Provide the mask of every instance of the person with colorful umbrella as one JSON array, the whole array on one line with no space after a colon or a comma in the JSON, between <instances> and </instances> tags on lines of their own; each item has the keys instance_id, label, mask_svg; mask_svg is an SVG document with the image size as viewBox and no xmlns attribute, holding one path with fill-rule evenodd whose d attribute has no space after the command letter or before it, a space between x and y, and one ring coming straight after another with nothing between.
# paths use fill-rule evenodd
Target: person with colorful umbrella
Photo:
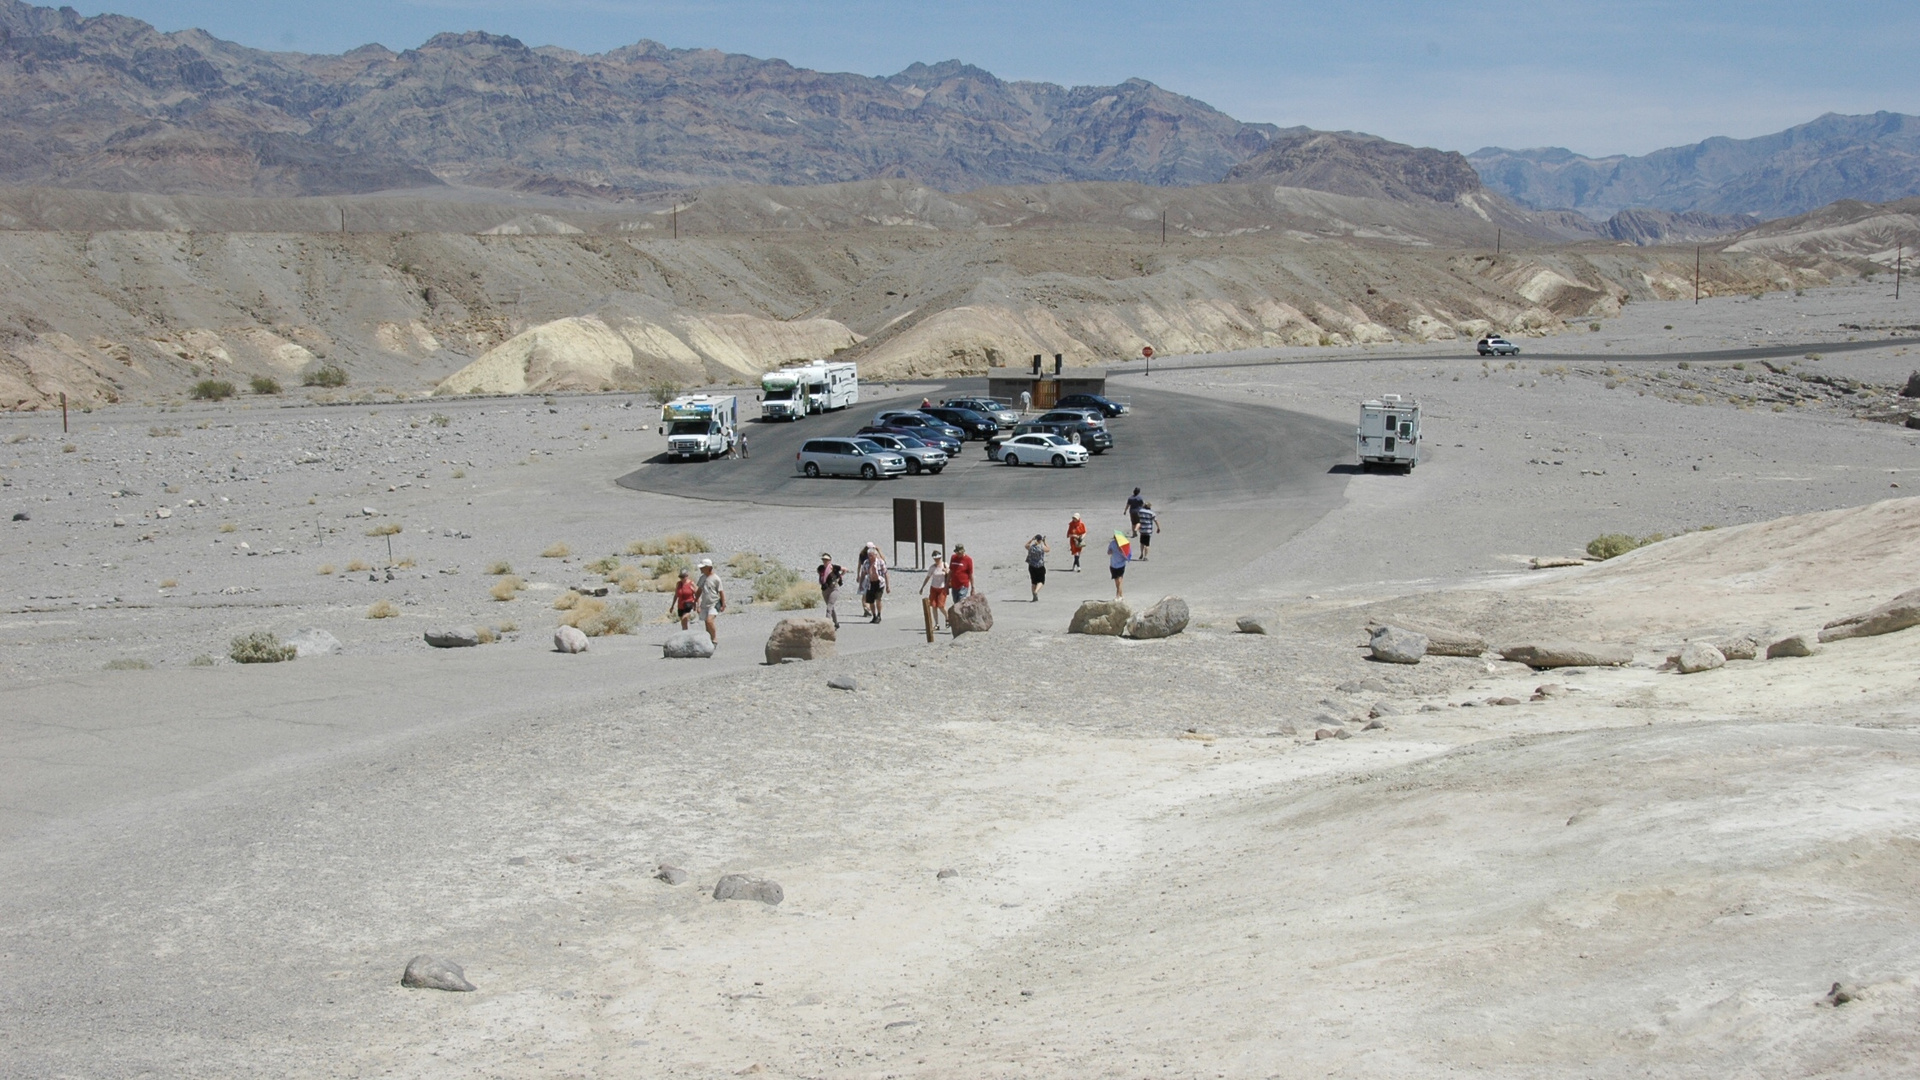
<instances>
[{"instance_id":1,"label":"person with colorful umbrella","mask_svg":"<svg viewBox=\"0 0 1920 1080\"><path fill-rule=\"evenodd\" d=\"M1131 554L1130 540L1124 532L1116 531L1109 543L1108 549L1111 576L1115 589L1115 599L1124 597L1123 580Z\"/></svg>"}]
</instances>

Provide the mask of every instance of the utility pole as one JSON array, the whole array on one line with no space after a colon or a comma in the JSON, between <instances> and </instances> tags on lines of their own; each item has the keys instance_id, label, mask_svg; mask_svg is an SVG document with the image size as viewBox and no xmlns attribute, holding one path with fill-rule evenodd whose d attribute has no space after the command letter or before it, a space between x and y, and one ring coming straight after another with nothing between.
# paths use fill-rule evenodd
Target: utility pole
<instances>
[{"instance_id":1,"label":"utility pole","mask_svg":"<svg viewBox=\"0 0 1920 1080\"><path fill-rule=\"evenodd\" d=\"M672 208L673 238L677 240L678 236L678 227L677 225L678 211L677 197Z\"/></svg>"},{"instance_id":2,"label":"utility pole","mask_svg":"<svg viewBox=\"0 0 1920 1080\"><path fill-rule=\"evenodd\" d=\"M1895 300L1899 299L1900 295L1903 266L1904 246L1903 242L1897 245L1896 270L1896 285Z\"/></svg>"},{"instance_id":3,"label":"utility pole","mask_svg":"<svg viewBox=\"0 0 1920 1080\"><path fill-rule=\"evenodd\" d=\"M1696 267L1694 297L1694 303L1697 307L1700 297L1701 257L1701 251L1700 247L1696 246Z\"/></svg>"},{"instance_id":4,"label":"utility pole","mask_svg":"<svg viewBox=\"0 0 1920 1080\"><path fill-rule=\"evenodd\" d=\"M1500 256L1501 252L1503 235L1503 229L1497 228L1496 233L1496 259Z\"/></svg>"},{"instance_id":5,"label":"utility pole","mask_svg":"<svg viewBox=\"0 0 1920 1080\"><path fill-rule=\"evenodd\" d=\"M1165 246L1167 242L1167 231L1168 213L1166 209L1163 209L1162 220L1162 245Z\"/></svg>"}]
</instances>

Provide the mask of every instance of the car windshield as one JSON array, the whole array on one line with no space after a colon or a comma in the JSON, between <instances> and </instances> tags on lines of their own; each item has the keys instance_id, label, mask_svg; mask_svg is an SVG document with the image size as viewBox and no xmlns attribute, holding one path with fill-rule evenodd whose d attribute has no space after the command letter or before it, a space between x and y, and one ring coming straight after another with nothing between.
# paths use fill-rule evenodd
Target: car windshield
<instances>
[{"instance_id":1,"label":"car windshield","mask_svg":"<svg viewBox=\"0 0 1920 1080\"><path fill-rule=\"evenodd\" d=\"M770 401L779 401L790 400L794 394L794 388L790 386L768 388L764 392L764 399Z\"/></svg>"},{"instance_id":2,"label":"car windshield","mask_svg":"<svg viewBox=\"0 0 1920 1080\"><path fill-rule=\"evenodd\" d=\"M669 430L669 435L705 435L709 433L710 422L702 420L690 420L685 419L674 421Z\"/></svg>"},{"instance_id":3,"label":"car windshield","mask_svg":"<svg viewBox=\"0 0 1920 1080\"><path fill-rule=\"evenodd\" d=\"M910 436L895 436L894 440L901 448L908 449L916 449L925 448L928 444L917 438Z\"/></svg>"},{"instance_id":4,"label":"car windshield","mask_svg":"<svg viewBox=\"0 0 1920 1080\"><path fill-rule=\"evenodd\" d=\"M867 453L884 453L887 448L868 438L863 437L853 440L854 444L858 449Z\"/></svg>"}]
</instances>

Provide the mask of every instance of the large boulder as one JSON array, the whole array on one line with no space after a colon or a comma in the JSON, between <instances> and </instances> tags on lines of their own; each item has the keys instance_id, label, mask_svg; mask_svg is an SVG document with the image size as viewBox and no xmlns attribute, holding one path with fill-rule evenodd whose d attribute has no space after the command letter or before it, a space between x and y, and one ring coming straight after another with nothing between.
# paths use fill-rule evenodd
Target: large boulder
<instances>
[{"instance_id":1,"label":"large boulder","mask_svg":"<svg viewBox=\"0 0 1920 1080\"><path fill-rule=\"evenodd\" d=\"M1685 646L1670 659L1681 674L1693 674L1723 667L1727 661L1725 655L1714 645L1702 642L1691 642Z\"/></svg>"},{"instance_id":2,"label":"large boulder","mask_svg":"<svg viewBox=\"0 0 1920 1080\"><path fill-rule=\"evenodd\" d=\"M589 639L585 633L576 627L562 626L556 629L554 636L555 651L568 654L584 653L589 647Z\"/></svg>"},{"instance_id":3,"label":"large boulder","mask_svg":"<svg viewBox=\"0 0 1920 1080\"><path fill-rule=\"evenodd\" d=\"M423 953L410 960L403 974L401 985L410 988L463 992L475 991L476 987L465 978L463 968L455 963L442 961Z\"/></svg>"},{"instance_id":4,"label":"large boulder","mask_svg":"<svg viewBox=\"0 0 1920 1080\"><path fill-rule=\"evenodd\" d=\"M1742 634L1723 639L1714 643L1714 647L1718 649L1726 660L1752 660L1758 657L1758 645L1754 637Z\"/></svg>"},{"instance_id":5,"label":"large boulder","mask_svg":"<svg viewBox=\"0 0 1920 1080\"><path fill-rule=\"evenodd\" d=\"M1382 626L1375 629L1370 636L1369 645L1373 659L1384 662L1403 664L1416 664L1428 653L1430 641L1426 635L1395 626Z\"/></svg>"},{"instance_id":6,"label":"large boulder","mask_svg":"<svg viewBox=\"0 0 1920 1080\"><path fill-rule=\"evenodd\" d=\"M663 643L664 657L669 658L711 658L715 651L714 642L701 630L687 630L674 633Z\"/></svg>"},{"instance_id":7,"label":"large boulder","mask_svg":"<svg viewBox=\"0 0 1920 1080\"><path fill-rule=\"evenodd\" d=\"M1766 654L1768 659L1812 656L1821 651L1814 633L1801 633L1782 638L1769 645Z\"/></svg>"},{"instance_id":8,"label":"large boulder","mask_svg":"<svg viewBox=\"0 0 1920 1080\"><path fill-rule=\"evenodd\" d=\"M480 645L480 637L477 629L470 627L449 627L428 631L424 635L424 639L429 646L437 648L457 648L474 647Z\"/></svg>"},{"instance_id":9,"label":"large boulder","mask_svg":"<svg viewBox=\"0 0 1920 1080\"><path fill-rule=\"evenodd\" d=\"M1425 636L1428 642L1426 651L1428 655L1464 657L1478 657L1487 651L1487 642L1479 636L1467 631L1406 621L1396 618L1390 625ZM1389 624L1371 623L1369 629L1380 626Z\"/></svg>"},{"instance_id":10,"label":"large boulder","mask_svg":"<svg viewBox=\"0 0 1920 1080\"><path fill-rule=\"evenodd\" d=\"M1095 599L1083 601L1073 615L1067 632L1071 634L1084 634L1108 636L1119 636L1125 631L1133 614L1130 607L1122 599L1104 600Z\"/></svg>"},{"instance_id":11,"label":"large boulder","mask_svg":"<svg viewBox=\"0 0 1920 1080\"><path fill-rule=\"evenodd\" d=\"M283 645L294 648L296 657L305 658L339 654L342 650L341 642L327 630L316 628L302 628L283 641Z\"/></svg>"},{"instance_id":12,"label":"large boulder","mask_svg":"<svg viewBox=\"0 0 1920 1080\"><path fill-rule=\"evenodd\" d=\"M1238 616L1236 623L1236 631L1243 634L1266 635L1270 632L1268 627L1275 622L1274 616L1269 613Z\"/></svg>"},{"instance_id":13,"label":"large boulder","mask_svg":"<svg viewBox=\"0 0 1920 1080\"><path fill-rule=\"evenodd\" d=\"M1507 646L1501 649L1501 656L1506 660L1524 663L1536 669L1595 666L1623 666L1632 662L1633 654L1630 648L1618 645L1556 641L1546 641Z\"/></svg>"},{"instance_id":14,"label":"large boulder","mask_svg":"<svg viewBox=\"0 0 1920 1080\"><path fill-rule=\"evenodd\" d=\"M1126 636L1135 639L1156 639L1174 636L1184 631L1190 620L1190 612L1187 603L1182 598L1167 596L1147 610L1133 615L1126 627Z\"/></svg>"},{"instance_id":15,"label":"large boulder","mask_svg":"<svg viewBox=\"0 0 1920 1080\"><path fill-rule=\"evenodd\" d=\"M952 606L948 613L948 621L953 636L957 637L970 632L983 632L992 630L993 620L990 606L984 594L975 592Z\"/></svg>"},{"instance_id":16,"label":"large boulder","mask_svg":"<svg viewBox=\"0 0 1920 1080\"><path fill-rule=\"evenodd\" d=\"M765 645L765 656L767 664L778 664L787 659L811 660L830 658L836 654L837 630L829 619L814 617L792 617L781 620L773 629Z\"/></svg>"},{"instance_id":17,"label":"large boulder","mask_svg":"<svg viewBox=\"0 0 1920 1080\"><path fill-rule=\"evenodd\" d=\"M777 882L761 879L754 879L742 874L730 874L722 877L714 887L713 896L715 900L756 900L769 905L779 905L784 899L783 889Z\"/></svg>"},{"instance_id":18,"label":"large boulder","mask_svg":"<svg viewBox=\"0 0 1920 1080\"><path fill-rule=\"evenodd\" d=\"M1866 636L1876 636L1903 630L1920 624L1920 588L1903 593L1891 600L1866 612L1830 622L1817 634L1819 642L1828 642Z\"/></svg>"}]
</instances>

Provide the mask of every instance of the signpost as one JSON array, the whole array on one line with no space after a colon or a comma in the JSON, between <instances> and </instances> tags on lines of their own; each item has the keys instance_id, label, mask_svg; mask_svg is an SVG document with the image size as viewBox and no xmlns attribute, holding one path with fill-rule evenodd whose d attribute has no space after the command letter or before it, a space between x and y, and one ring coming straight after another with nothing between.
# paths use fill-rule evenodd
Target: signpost
<instances>
[{"instance_id":1,"label":"signpost","mask_svg":"<svg viewBox=\"0 0 1920 1080\"><path fill-rule=\"evenodd\" d=\"M918 503L915 499L894 498L893 503L893 562L897 565L899 561L899 547L903 542L915 546L917 550L920 545Z\"/></svg>"},{"instance_id":2,"label":"signpost","mask_svg":"<svg viewBox=\"0 0 1920 1080\"><path fill-rule=\"evenodd\" d=\"M925 547L932 544L944 552L946 542L944 502L896 498L893 501L893 551L895 564L899 563L899 546L903 543L914 545L916 552L916 569L926 569Z\"/></svg>"},{"instance_id":3,"label":"signpost","mask_svg":"<svg viewBox=\"0 0 1920 1080\"><path fill-rule=\"evenodd\" d=\"M1146 366L1145 375L1150 376L1151 372L1151 359L1155 353L1151 346L1147 346L1142 348L1142 355L1146 362Z\"/></svg>"}]
</instances>

